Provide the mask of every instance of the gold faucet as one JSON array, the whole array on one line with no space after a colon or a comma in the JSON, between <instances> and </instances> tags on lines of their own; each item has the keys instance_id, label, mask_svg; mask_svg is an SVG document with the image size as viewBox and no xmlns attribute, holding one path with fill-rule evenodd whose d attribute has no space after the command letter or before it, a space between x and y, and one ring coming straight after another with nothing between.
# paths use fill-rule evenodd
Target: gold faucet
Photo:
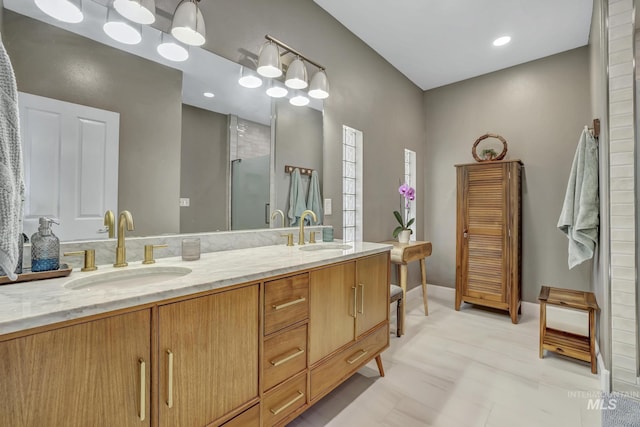
<instances>
[{"instance_id":1,"label":"gold faucet","mask_svg":"<svg viewBox=\"0 0 640 427\"><path fill-rule=\"evenodd\" d=\"M114 214L112 210L108 210L105 212L104 219L104 225L106 226L108 233L108 238L114 238L115 236L115 221Z\"/></svg>"},{"instance_id":2,"label":"gold faucet","mask_svg":"<svg viewBox=\"0 0 640 427\"><path fill-rule=\"evenodd\" d=\"M282 220L282 227L285 227L285 218L283 210L277 209L271 214L271 221L274 221L278 214L281 216Z\"/></svg>"},{"instance_id":3,"label":"gold faucet","mask_svg":"<svg viewBox=\"0 0 640 427\"><path fill-rule=\"evenodd\" d=\"M304 221L305 217L309 214L312 216L314 222L317 222L317 217L315 213L313 211L309 210L304 210L300 218L299 240L298 243L299 245L303 245L305 244L304 237Z\"/></svg>"},{"instance_id":4,"label":"gold faucet","mask_svg":"<svg viewBox=\"0 0 640 427\"><path fill-rule=\"evenodd\" d=\"M117 239L116 256L116 260L113 267L125 267L129 264L126 261L125 234L125 225L129 231L134 230L134 225L132 216L130 212L125 210L120 213L118 221L118 232Z\"/></svg>"}]
</instances>

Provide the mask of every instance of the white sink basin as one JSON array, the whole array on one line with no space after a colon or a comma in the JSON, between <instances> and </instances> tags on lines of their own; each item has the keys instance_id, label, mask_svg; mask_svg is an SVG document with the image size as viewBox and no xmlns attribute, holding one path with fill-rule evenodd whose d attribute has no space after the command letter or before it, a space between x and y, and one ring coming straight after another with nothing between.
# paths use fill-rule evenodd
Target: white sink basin
<instances>
[{"instance_id":1,"label":"white sink basin","mask_svg":"<svg viewBox=\"0 0 640 427\"><path fill-rule=\"evenodd\" d=\"M347 244L329 243L330 244L312 244L299 247L300 250L305 251L311 251L332 250L345 250L350 249L353 247Z\"/></svg>"},{"instance_id":2,"label":"white sink basin","mask_svg":"<svg viewBox=\"0 0 640 427\"><path fill-rule=\"evenodd\" d=\"M147 284L158 283L186 275L192 272L191 268L172 266L151 266L129 269L125 269L96 274L86 277L79 278L71 280L64 285L65 288L76 290L115 290L131 288Z\"/></svg>"}]
</instances>

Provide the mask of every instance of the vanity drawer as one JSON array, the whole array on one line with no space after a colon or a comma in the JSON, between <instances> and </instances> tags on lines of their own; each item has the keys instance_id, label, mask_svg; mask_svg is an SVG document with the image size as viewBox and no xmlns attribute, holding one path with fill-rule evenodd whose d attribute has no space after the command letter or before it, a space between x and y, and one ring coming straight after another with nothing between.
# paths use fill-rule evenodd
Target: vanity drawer
<instances>
[{"instance_id":1,"label":"vanity drawer","mask_svg":"<svg viewBox=\"0 0 640 427\"><path fill-rule=\"evenodd\" d=\"M264 315L264 335L268 335L285 327L308 318L309 306L308 302L309 296L309 280L308 273L296 275L272 281L265 282Z\"/></svg>"},{"instance_id":2,"label":"vanity drawer","mask_svg":"<svg viewBox=\"0 0 640 427\"><path fill-rule=\"evenodd\" d=\"M299 374L265 394L262 402L263 412L263 426L271 426L276 424L306 403L307 375L306 371Z\"/></svg>"},{"instance_id":3,"label":"vanity drawer","mask_svg":"<svg viewBox=\"0 0 640 427\"><path fill-rule=\"evenodd\" d=\"M225 423L220 427L260 427L260 403L254 406L244 411L244 412Z\"/></svg>"},{"instance_id":4,"label":"vanity drawer","mask_svg":"<svg viewBox=\"0 0 640 427\"><path fill-rule=\"evenodd\" d=\"M366 362L370 360L383 349L388 346L389 338L389 326L386 324L372 334L354 344L327 360L311 371L310 384L310 389L311 401L318 396L324 391L334 387L345 379L353 372L358 369Z\"/></svg>"},{"instance_id":5,"label":"vanity drawer","mask_svg":"<svg viewBox=\"0 0 640 427\"><path fill-rule=\"evenodd\" d=\"M267 390L306 368L307 364L307 324L292 330L278 334L264 341L263 366L264 390Z\"/></svg>"}]
</instances>

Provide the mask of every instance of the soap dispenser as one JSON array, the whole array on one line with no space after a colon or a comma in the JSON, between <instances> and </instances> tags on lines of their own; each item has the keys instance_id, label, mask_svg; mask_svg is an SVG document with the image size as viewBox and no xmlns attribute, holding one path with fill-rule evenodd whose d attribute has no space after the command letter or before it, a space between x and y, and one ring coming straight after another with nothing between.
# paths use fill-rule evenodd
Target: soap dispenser
<instances>
[{"instance_id":1,"label":"soap dispenser","mask_svg":"<svg viewBox=\"0 0 640 427\"><path fill-rule=\"evenodd\" d=\"M54 223L59 224L56 220L48 218L42 217L39 220L39 227L38 232L34 233L31 238L31 272L37 272L55 270L59 270L59 262L60 246L59 239L52 233L51 224Z\"/></svg>"}]
</instances>

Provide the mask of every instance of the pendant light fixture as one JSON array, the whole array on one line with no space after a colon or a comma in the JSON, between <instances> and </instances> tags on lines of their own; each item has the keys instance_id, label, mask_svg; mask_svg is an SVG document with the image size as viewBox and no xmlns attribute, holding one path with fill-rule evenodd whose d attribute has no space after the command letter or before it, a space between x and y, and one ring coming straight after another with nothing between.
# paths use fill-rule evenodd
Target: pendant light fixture
<instances>
[{"instance_id":1,"label":"pendant light fixture","mask_svg":"<svg viewBox=\"0 0 640 427\"><path fill-rule=\"evenodd\" d=\"M240 76L238 81L241 86L248 88L256 88L262 86L263 82L261 78L256 75L256 72L242 65L240 71Z\"/></svg>"},{"instance_id":2,"label":"pendant light fixture","mask_svg":"<svg viewBox=\"0 0 640 427\"><path fill-rule=\"evenodd\" d=\"M314 75L311 80L308 93L310 96L316 99L324 99L328 98L329 94L329 83L324 69L319 69Z\"/></svg>"},{"instance_id":3,"label":"pendant light fixture","mask_svg":"<svg viewBox=\"0 0 640 427\"><path fill-rule=\"evenodd\" d=\"M303 89L308 86L307 79L307 73L306 66L298 55L290 64L287 70L285 82L285 85L293 89Z\"/></svg>"},{"instance_id":4,"label":"pendant light fixture","mask_svg":"<svg viewBox=\"0 0 640 427\"><path fill-rule=\"evenodd\" d=\"M260 75L271 78L276 78L282 75L280 60L279 47L270 40L262 46L259 56L257 70Z\"/></svg>"},{"instance_id":5,"label":"pendant light fixture","mask_svg":"<svg viewBox=\"0 0 640 427\"><path fill-rule=\"evenodd\" d=\"M174 13L171 29L171 34L178 40L188 45L195 46L202 46L206 40L206 34L204 18L197 4L201 0L182 0L178 5Z\"/></svg>"},{"instance_id":6,"label":"pendant light fixture","mask_svg":"<svg viewBox=\"0 0 640 427\"><path fill-rule=\"evenodd\" d=\"M103 27L105 33L114 40L124 44L131 45L139 44L141 42L142 38L139 24L126 22L124 18L119 15L109 7L107 13L107 19Z\"/></svg>"},{"instance_id":7,"label":"pendant light fixture","mask_svg":"<svg viewBox=\"0 0 640 427\"><path fill-rule=\"evenodd\" d=\"M306 106L310 102L309 98L299 91L296 91L293 97L289 99L290 104L294 105L295 106Z\"/></svg>"},{"instance_id":8,"label":"pendant light fixture","mask_svg":"<svg viewBox=\"0 0 640 427\"><path fill-rule=\"evenodd\" d=\"M269 86L265 93L272 98L280 98L285 97L288 93L287 88L280 82L276 80L269 81Z\"/></svg>"},{"instance_id":9,"label":"pendant light fixture","mask_svg":"<svg viewBox=\"0 0 640 427\"><path fill-rule=\"evenodd\" d=\"M189 53L188 49L178 42L171 36L165 33L161 33L161 43L157 47L157 52L163 57L171 61L177 62L181 62L186 61L189 57Z\"/></svg>"},{"instance_id":10,"label":"pendant light fixture","mask_svg":"<svg viewBox=\"0 0 640 427\"><path fill-rule=\"evenodd\" d=\"M146 25L152 24L155 20L155 0L114 0L113 6L119 14L133 22Z\"/></svg>"},{"instance_id":11,"label":"pendant light fixture","mask_svg":"<svg viewBox=\"0 0 640 427\"><path fill-rule=\"evenodd\" d=\"M35 0L36 6L44 13L60 21L68 23L79 23L85 18L82 11L81 0Z\"/></svg>"}]
</instances>

